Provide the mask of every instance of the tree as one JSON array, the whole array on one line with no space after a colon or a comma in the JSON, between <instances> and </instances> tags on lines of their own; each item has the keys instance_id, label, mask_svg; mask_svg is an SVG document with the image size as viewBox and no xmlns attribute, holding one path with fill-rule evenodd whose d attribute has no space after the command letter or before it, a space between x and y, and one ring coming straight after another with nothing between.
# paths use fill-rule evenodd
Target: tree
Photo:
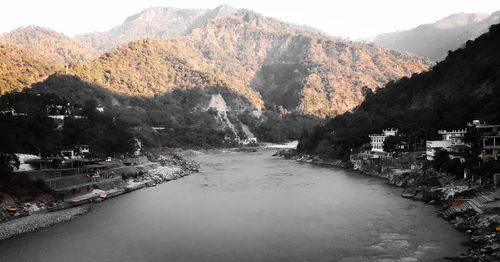
<instances>
[{"instance_id":1,"label":"tree","mask_svg":"<svg viewBox=\"0 0 500 262\"><path fill-rule=\"evenodd\" d=\"M481 145L482 139L481 141L481 136L475 125L474 125L467 127L467 132L465 135L464 140L467 146L466 147L465 156L464 154L465 161L465 165L467 168L471 168L479 166L478 165L481 160L479 156L481 153Z\"/></svg>"},{"instance_id":2,"label":"tree","mask_svg":"<svg viewBox=\"0 0 500 262\"><path fill-rule=\"evenodd\" d=\"M14 154L10 153L6 153L0 152L0 179L4 179L10 176L10 175L15 169L19 168L20 163L18 157Z\"/></svg>"},{"instance_id":3,"label":"tree","mask_svg":"<svg viewBox=\"0 0 500 262\"><path fill-rule=\"evenodd\" d=\"M388 136L384 141L383 146L383 150L388 153L397 152L400 150L400 146L402 141L400 136Z\"/></svg>"},{"instance_id":4,"label":"tree","mask_svg":"<svg viewBox=\"0 0 500 262\"><path fill-rule=\"evenodd\" d=\"M444 164L450 160L449 154L447 151L443 150L438 150L435 154L434 159L432 164L434 169L437 170L441 170Z\"/></svg>"}]
</instances>

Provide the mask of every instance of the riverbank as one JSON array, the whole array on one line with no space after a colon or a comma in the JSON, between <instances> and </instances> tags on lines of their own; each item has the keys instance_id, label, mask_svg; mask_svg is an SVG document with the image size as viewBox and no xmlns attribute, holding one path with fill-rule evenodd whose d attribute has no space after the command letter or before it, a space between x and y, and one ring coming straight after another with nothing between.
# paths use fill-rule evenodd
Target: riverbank
<instances>
[{"instance_id":1,"label":"riverbank","mask_svg":"<svg viewBox=\"0 0 500 262\"><path fill-rule=\"evenodd\" d=\"M141 175L127 178L123 178L117 177L118 180L112 188L94 189L87 193L74 196L62 199L59 199L47 193L38 198L30 199L32 201L25 202L23 197L17 198L10 195L0 203L2 216L3 220L0 224L0 240L10 238L20 234L35 231L41 228L49 227L62 222L70 220L89 211L90 208L89 203L101 202L107 199L140 189L156 186L165 182L175 180L192 174L199 171L199 164L194 161L190 160L180 152L153 156L155 162L145 161L133 166L141 171Z\"/></svg>"},{"instance_id":2,"label":"riverbank","mask_svg":"<svg viewBox=\"0 0 500 262\"><path fill-rule=\"evenodd\" d=\"M322 159L318 156L303 154L299 154L295 148L286 148L277 151L273 156L277 156L285 158L285 159L294 160L298 162L309 163L339 167L348 169L354 166L349 162L336 159L332 160L326 160Z\"/></svg>"},{"instance_id":3,"label":"riverbank","mask_svg":"<svg viewBox=\"0 0 500 262\"><path fill-rule=\"evenodd\" d=\"M380 158L374 159L362 154L352 154L349 162L337 160L323 160L317 156L299 154L295 149L284 149L277 152L273 155L300 162L334 166L357 171L366 175L375 176L385 179L390 185L403 188L402 197L430 204L436 207L436 213L451 224L459 231L467 235L469 239L468 245L470 249L465 253L457 254L457 256L446 258L452 261L500 261L500 189L496 189L491 185L479 185L471 181L457 180L450 176L423 169L425 159L420 158L418 153L407 154L396 160Z\"/></svg>"},{"instance_id":4,"label":"riverbank","mask_svg":"<svg viewBox=\"0 0 500 262\"><path fill-rule=\"evenodd\" d=\"M0 240L7 239L18 235L35 231L44 228L52 226L59 223L73 219L89 211L91 207L87 205L85 206L75 207L57 211L51 212L46 212L38 213L1 223L0 226Z\"/></svg>"}]
</instances>

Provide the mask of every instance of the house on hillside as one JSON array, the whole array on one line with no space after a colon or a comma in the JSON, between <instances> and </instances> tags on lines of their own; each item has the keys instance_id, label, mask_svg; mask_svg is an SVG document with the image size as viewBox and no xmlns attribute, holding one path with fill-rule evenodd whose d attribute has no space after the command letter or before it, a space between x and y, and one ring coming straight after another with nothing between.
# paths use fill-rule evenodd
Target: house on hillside
<instances>
[{"instance_id":1,"label":"house on hillside","mask_svg":"<svg viewBox=\"0 0 500 262\"><path fill-rule=\"evenodd\" d=\"M385 129L382 134L373 134L369 135L369 136L371 140L370 145L371 143L371 151L373 152L384 153L383 146L385 139L390 136L396 136L398 132L398 129L395 129L391 128L389 129Z\"/></svg>"},{"instance_id":2,"label":"house on hillside","mask_svg":"<svg viewBox=\"0 0 500 262\"><path fill-rule=\"evenodd\" d=\"M474 125L478 131L479 135L481 136L482 142L482 148L480 157L484 160L490 159L492 158L496 160L500 157L500 124L490 124L482 123L478 120L475 120L467 125Z\"/></svg>"},{"instance_id":3,"label":"house on hillside","mask_svg":"<svg viewBox=\"0 0 500 262\"><path fill-rule=\"evenodd\" d=\"M452 144L452 140L436 140L432 141L426 141L426 159L430 161L434 160L437 153L438 152L442 150L447 151L451 148Z\"/></svg>"},{"instance_id":4,"label":"house on hillside","mask_svg":"<svg viewBox=\"0 0 500 262\"><path fill-rule=\"evenodd\" d=\"M441 135L443 141L451 141L453 145L465 145L465 136L467 132L467 129L461 129L457 130L453 130L449 131L445 130L438 130L438 134Z\"/></svg>"},{"instance_id":5,"label":"house on hillside","mask_svg":"<svg viewBox=\"0 0 500 262\"><path fill-rule=\"evenodd\" d=\"M438 130L438 133L443 139L434 141L427 141L427 160L433 161L435 155L438 150L443 150L448 151L451 159L457 158L464 162L463 156L468 146L465 141L465 137L467 133L467 129L461 129L452 131L442 130ZM481 152L480 156L484 161L492 158L496 160L500 157L500 125L496 124L490 124L482 123L478 120L474 120L473 122L466 124L470 127L475 127L479 134L481 141Z\"/></svg>"},{"instance_id":6,"label":"house on hillside","mask_svg":"<svg viewBox=\"0 0 500 262\"><path fill-rule=\"evenodd\" d=\"M85 154L86 155L90 153L90 146L88 145L75 145L74 148L62 150L61 151L60 153L62 157L66 159L85 158Z\"/></svg>"},{"instance_id":7,"label":"house on hillside","mask_svg":"<svg viewBox=\"0 0 500 262\"><path fill-rule=\"evenodd\" d=\"M15 116L27 116L27 114L25 113L19 113L13 108L5 108L0 110L0 114L4 115Z\"/></svg>"},{"instance_id":8,"label":"house on hillside","mask_svg":"<svg viewBox=\"0 0 500 262\"><path fill-rule=\"evenodd\" d=\"M435 156L438 151L442 150L446 151L450 154L450 158L458 158L463 161L462 153L465 148L465 136L467 132L467 129L459 129L457 130L438 130L438 135L441 135L441 140L427 141L426 144L426 157L428 161L433 161Z\"/></svg>"},{"instance_id":9,"label":"house on hillside","mask_svg":"<svg viewBox=\"0 0 500 262\"><path fill-rule=\"evenodd\" d=\"M164 131L165 129L166 128L161 126L158 126L154 127L150 127L154 130L153 131L157 132L160 131Z\"/></svg>"},{"instance_id":10,"label":"house on hillside","mask_svg":"<svg viewBox=\"0 0 500 262\"><path fill-rule=\"evenodd\" d=\"M95 109L96 109L96 111L101 113L104 112L105 108L104 110L104 106L103 106L99 104L100 105L97 105Z\"/></svg>"},{"instance_id":11,"label":"house on hillside","mask_svg":"<svg viewBox=\"0 0 500 262\"><path fill-rule=\"evenodd\" d=\"M76 145L75 148L80 155L82 155L90 153L90 146L88 145L79 144L81 145Z\"/></svg>"}]
</instances>

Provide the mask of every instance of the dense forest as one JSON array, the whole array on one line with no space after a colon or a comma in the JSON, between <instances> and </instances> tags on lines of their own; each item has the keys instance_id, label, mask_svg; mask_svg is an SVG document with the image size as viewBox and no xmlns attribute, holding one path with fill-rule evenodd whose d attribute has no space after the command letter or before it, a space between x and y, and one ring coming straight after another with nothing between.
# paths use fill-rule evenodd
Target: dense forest
<instances>
[{"instance_id":1,"label":"dense forest","mask_svg":"<svg viewBox=\"0 0 500 262\"><path fill-rule=\"evenodd\" d=\"M465 47L449 53L445 60L437 64L428 72L413 75L409 78L405 77L399 80L388 83L385 88L380 89L374 94L369 89L365 89L365 101L353 111L328 120L324 125L317 126L313 131L303 135L298 147L298 151L318 154L325 158L347 159L351 151L369 142L369 133L380 133L382 129L391 127L398 128L413 148L424 147L426 140L437 138L437 129L453 129L464 128L467 122L477 119L491 123L500 123L500 44L500 25L493 25L489 31L473 41L468 41Z\"/></svg>"},{"instance_id":2,"label":"dense forest","mask_svg":"<svg viewBox=\"0 0 500 262\"><path fill-rule=\"evenodd\" d=\"M17 115L1 114L0 146L7 152L20 152L46 155L57 154L59 150L79 144L89 144L95 154L105 156L131 153L134 148L134 138L139 139L146 149L163 147L208 148L233 146L237 145L236 134L242 139L246 138L241 125L245 124L261 141L274 142L284 142L298 139L303 130L320 122L318 118L288 112L282 108L263 112L259 118L250 110L241 110L227 111L228 118L237 130L231 130L218 120L218 111L206 107L212 94L221 94L229 105L237 107L245 103L236 93L224 86L184 89L178 88L169 93L152 97L127 96L112 92L98 85L70 75L54 74L44 81L33 85L32 89L8 94L0 97L0 108L7 111L13 109ZM48 115L66 115L65 120L51 119ZM99 107L103 112L97 111Z\"/></svg>"},{"instance_id":3,"label":"dense forest","mask_svg":"<svg viewBox=\"0 0 500 262\"><path fill-rule=\"evenodd\" d=\"M127 124L119 119L115 119L110 112L97 112L95 100L86 100L81 107L77 105L71 106L71 110L75 110L72 115L67 116L64 121L48 117L49 114L56 114L70 110L68 101L53 95L42 95L30 93L14 93L0 97L0 105L14 109L15 114L3 112L0 116L0 147L4 153L28 153L46 156L57 155L62 149L71 148L78 144L87 144L91 146L95 156L105 156L130 153L134 150L134 140ZM62 112L53 112L57 110Z\"/></svg>"}]
</instances>

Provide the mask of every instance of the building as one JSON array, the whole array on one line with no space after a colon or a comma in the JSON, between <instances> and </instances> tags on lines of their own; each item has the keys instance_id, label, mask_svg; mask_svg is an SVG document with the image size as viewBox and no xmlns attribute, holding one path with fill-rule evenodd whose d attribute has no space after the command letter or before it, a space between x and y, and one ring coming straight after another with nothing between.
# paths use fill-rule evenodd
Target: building
<instances>
[{"instance_id":1,"label":"building","mask_svg":"<svg viewBox=\"0 0 500 262\"><path fill-rule=\"evenodd\" d=\"M479 134L482 140L482 148L480 157L484 160L490 159L492 158L496 160L500 157L500 125L493 125L482 123L478 120L474 120L470 125L474 125L478 131Z\"/></svg>"},{"instance_id":2,"label":"building","mask_svg":"<svg viewBox=\"0 0 500 262\"><path fill-rule=\"evenodd\" d=\"M430 161L433 161L438 151L442 150L449 151L452 145L452 141L450 140L436 140L434 141L426 141L426 159Z\"/></svg>"},{"instance_id":3,"label":"building","mask_svg":"<svg viewBox=\"0 0 500 262\"><path fill-rule=\"evenodd\" d=\"M75 146L75 148L80 155L89 154L90 152L90 146L88 145L84 145L83 144Z\"/></svg>"},{"instance_id":4,"label":"building","mask_svg":"<svg viewBox=\"0 0 500 262\"><path fill-rule=\"evenodd\" d=\"M444 130L438 130L438 134L442 136L442 140L445 141L451 141L452 143L452 145L465 145L465 136L467 132L467 129L463 129L459 130L454 130L450 131Z\"/></svg>"},{"instance_id":5,"label":"building","mask_svg":"<svg viewBox=\"0 0 500 262\"><path fill-rule=\"evenodd\" d=\"M65 150L61 150L60 152L61 156L65 159L72 159L76 157L76 154L74 150L72 149L69 149Z\"/></svg>"},{"instance_id":6,"label":"building","mask_svg":"<svg viewBox=\"0 0 500 262\"><path fill-rule=\"evenodd\" d=\"M134 141L134 156L138 156L141 155L142 147L142 142L138 139L135 138Z\"/></svg>"},{"instance_id":7,"label":"building","mask_svg":"<svg viewBox=\"0 0 500 262\"><path fill-rule=\"evenodd\" d=\"M60 154L61 154L62 157L66 159L83 158L90 153L90 146L88 145L78 145L71 149L61 150Z\"/></svg>"},{"instance_id":8,"label":"building","mask_svg":"<svg viewBox=\"0 0 500 262\"><path fill-rule=\"evenodd\" d=\"M435 154L438 150L444 150L449 152L451 159L457 158L461 161L465 161L463 157L464 154L467 150L468 145L465 141L465 137L467 133L467 129L461 129L459 130L454 130L450 131L444 130L439 130L438 134L442 136L442 140L432 141L427 141L427 152L426 150L427 159L433 161ZM481 139L481 153L480 157L484 160L494 158L496 161L500 155L500 125L490 125L485 123L481 123L479 120L475 120L471 123L467 123L469 127L475 126Z\"/></svg>"},{"instance_id":9,"label":"building","mask_svg":"<svg viewBox=\"0 0 500 262\"><path fill-rule=\"evenodd\" d=\"M448 141L452 143L440 143L443 145L449 144L441 149L448 151L451 160L457 158L462 162L466 160L463 157L466 145L465 141L465 137L467 133L467 129L459 129L457 130L450 130L452 131L444 130L438 130L438 134L441 135L442 139L441 141ZM431 155L430 159L428 154L428 160L434 160ZM436 144L439 146L439 143Z\"/></svg>"},{"instance_id":10,"label":"building","mask_svg":"<svg viewBox=\"0 0 500 262\"><path fill-rule=\"evenodd\" d=\"M371 140L371 151L374 152L384 153L383 146L385 139L390 136L396 136L398 131L398 129L394 129L393 128L389 129L383 130L383 134L373 134L369 135L369 136Z\"/></svg>"},{"instance_id":11,"label":"building","mask_svg":"<svg viewBox=\"0 0 500 262\"><path fill-rule=\"evenodd\" d=\"M426 157L428 161L433 161L438 151L443 150L449 152L451 158L458 158L463 161L461 154L465 146L465 136L467 132L467 129L459 129L457 130L450 130L452 131L444 130L438 130L438 134L441 136L442 140L426 141Z\"/></svg>"}]
</instances>

